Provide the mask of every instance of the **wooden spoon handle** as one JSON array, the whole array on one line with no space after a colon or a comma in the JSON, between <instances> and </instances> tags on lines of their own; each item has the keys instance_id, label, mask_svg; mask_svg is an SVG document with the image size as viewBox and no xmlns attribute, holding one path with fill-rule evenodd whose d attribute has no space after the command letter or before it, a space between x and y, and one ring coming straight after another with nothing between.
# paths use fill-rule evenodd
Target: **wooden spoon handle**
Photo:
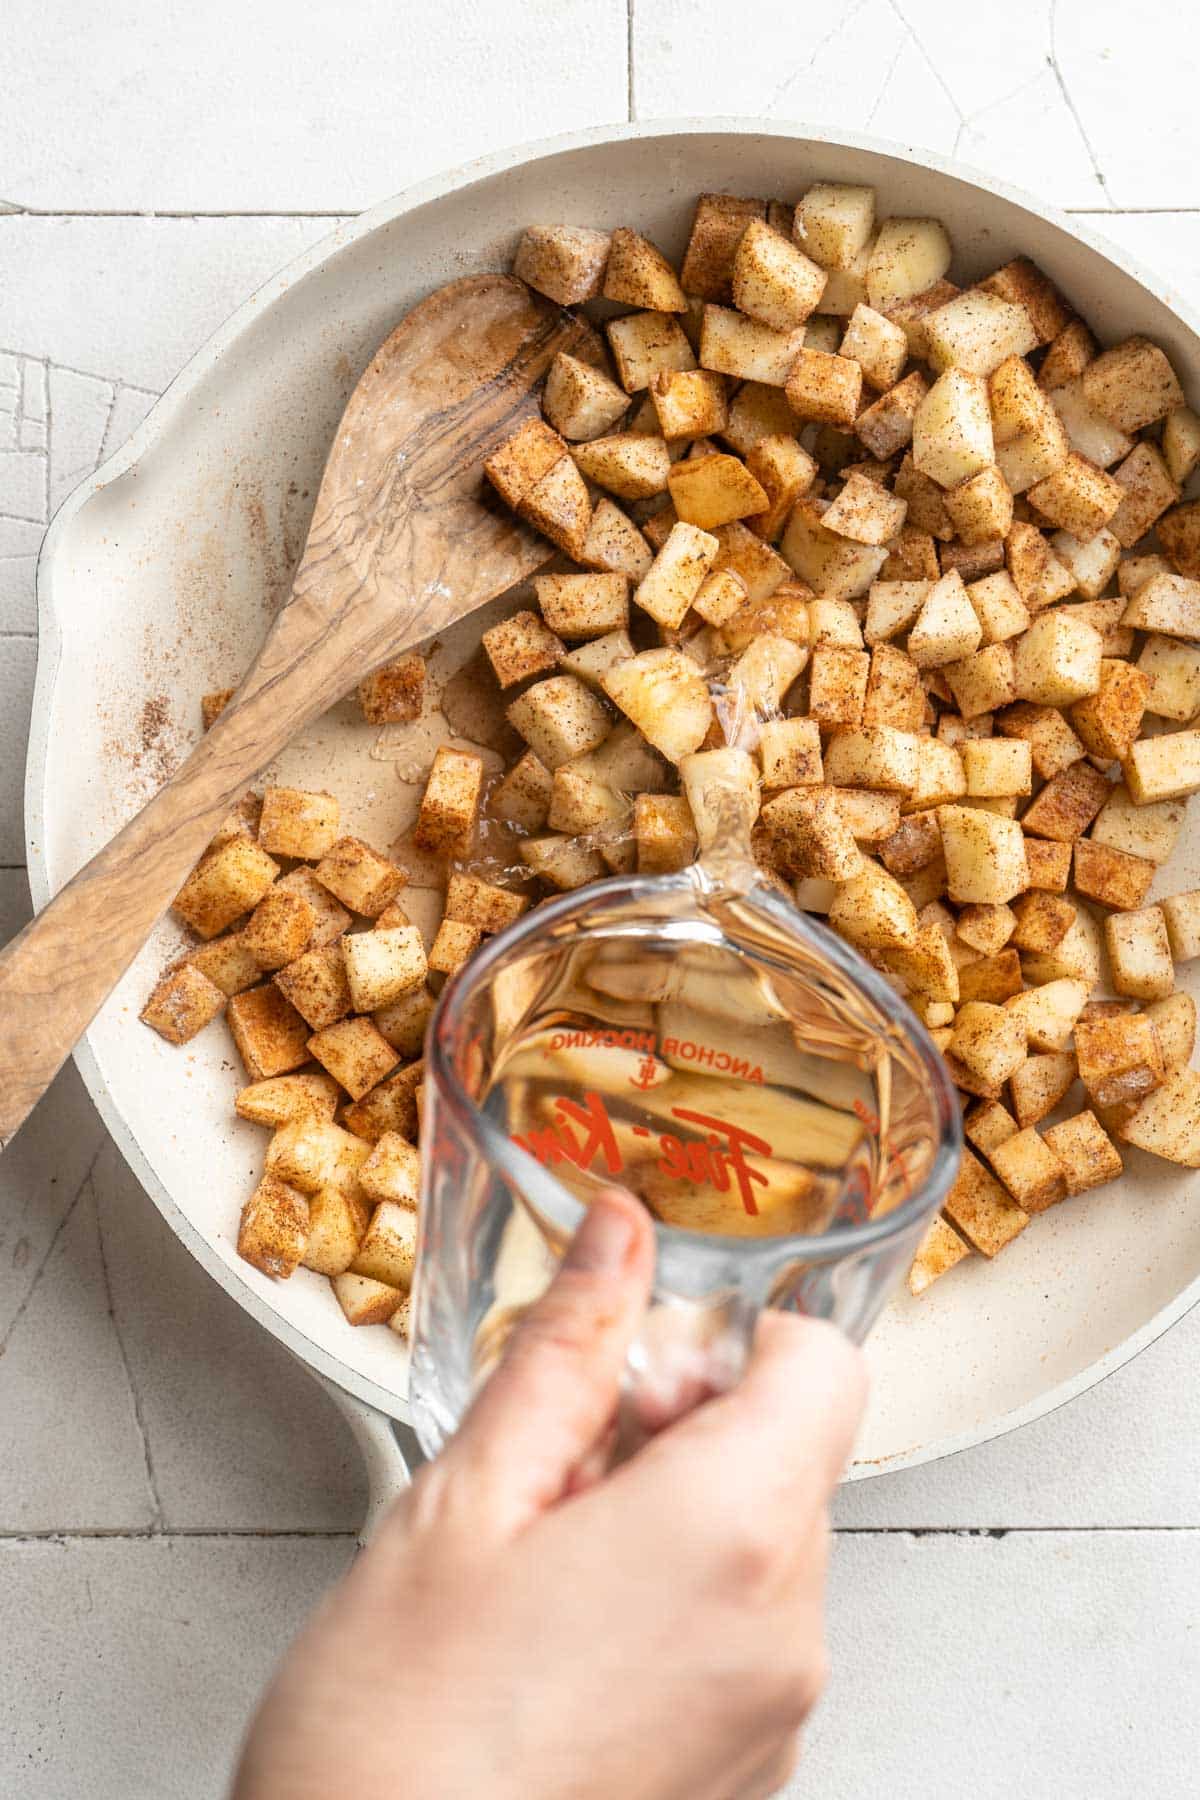
<instances>
[{"instance_id":1,"label":"wooden spoon handle","mask_svg":"<svg viewBox=\"0 0 1200 1800\"><path fill-rule=\"evenodd\" d=\"M253 779L306 722L332 704L354 680L354 670L338 655L324 666L312 653L322 640L320 626L303 600L284 608L245 684L175 775L0 954L0 1150L5 1146L43 1093L171 901L228 811Z\"/></svg>"}]
</instances>

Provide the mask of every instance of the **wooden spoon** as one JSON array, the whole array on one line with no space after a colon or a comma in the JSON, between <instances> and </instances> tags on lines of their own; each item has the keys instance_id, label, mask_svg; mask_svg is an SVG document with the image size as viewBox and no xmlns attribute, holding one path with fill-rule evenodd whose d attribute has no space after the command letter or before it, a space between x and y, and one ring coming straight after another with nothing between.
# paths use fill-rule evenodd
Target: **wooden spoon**
<instances>
[{"instance_id":1,"label":"wooden spoon","mask_svg":"<svg viewBox=\"0 0 1200 1800\"><path fill-rule=\"evenodd\" d=\"M594 335L588 325L540 298L513 277L481 275L458 280L432 294L406 316L380 349L350 397L329 454L293 590L236 695L173 778L0 954L0 1147L9 1142L171 901L235 799L296 733L378 666L486 603L550 559L552 547L503 509L482 480L481 463L537 406L536 387L561 349L591 358Z\"/></svg>"}]
</instances>

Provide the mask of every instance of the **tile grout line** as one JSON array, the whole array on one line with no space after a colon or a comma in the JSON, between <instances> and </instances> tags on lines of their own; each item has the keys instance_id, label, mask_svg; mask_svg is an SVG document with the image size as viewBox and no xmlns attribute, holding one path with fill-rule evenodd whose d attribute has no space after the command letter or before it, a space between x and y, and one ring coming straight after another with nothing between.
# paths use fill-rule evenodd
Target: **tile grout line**
<instances>
[{"instance_id":1,"label":"tile grout line","mask_svg":"<svg viewBox=\"0 0 1200 1800\"><path fill-rule=\"evenodd\" d=\"M150 1527L47 1528L40 1530L0 1529L0 1545L7 1544L104 1541L151 1542L230 1540L304 1540L327 1541L354 1540L358 1534L350 1527L311 1528L234 1526ZM976 1539L998 1541L1011 1537L1024 1538L1070 1536L1200 1536L1200 1525L1060 1525L996 1527L889 1526L833 1528L833 1538L907 1537L916 1540L939 1539Z\"/></svg>"},{"instance_id":2,"label":"tile grout line","mask_svg":"<svg viewBox=\"0 0 1200 1800\"><path fill-rule=\"evenodd\" d=\"M180 210L123 208L87 209L12 207L0 212L0 229L7 219L31 218L55 220L81 219L205 221L252 219L272 220L299 219L353 220L367 209L357 203L333 210L300 210L284 208L213 210ZM1068 216L1193 216L1200 213L1200 205L1140 206L1076 206L1059 204L1059 210ZM637 122L633 35L635 0L628 0L628 39L627 108L630 122Z\"/></svg>"},{"instance_id":3,"label":"tile grout line","mask_svg":"<svg viewBox=\"0 0 1200 1800\"><path fill-rule=\"evenodd\" d=\"M252 1540L275 1541L356 1541L358 1533L352 1528L282 1528L229 1526L161 1529L105 1527L87 1528L49 1528L42 1530L0 1530L0 1545L88 1543L102 1541L142 1543L170 1543L176 1541Z\"/></svg>"},{"instance_id":4,"label":"tile grout line","mask_svg":"<svg viewBox=\"0 0 1200 1800\"><path fill-rule=\"evenodd\" d=\"M1075 126L1100 188L1105 197L1111 199L1111 194L1106 177L1077 105L1069 91L1059 60L1057 46L1057 28L1058 0L1050 0L1047 23L1048 39L1048 52L1047 60L1063 102Z\"/></svg>"},{"instance_id":5,"label":"tile grout line","mask_svg":"<svg viewBox=\"0 0 1200 1800\"><path fill-rule=\"evenodd\" d=\"M635 15L635 0L626 0L626 41L627 63L627 118L630 123L635 122L636 118L635 49L636 32Z\"/></svg>"},{"instance_id":6,"label":"tile grout line","mask_svg":"<svg viewBox=\"0 0 1200 1800\"><path fill-rule=\"evenodd\" d=\"M98 1199L93 1182L92 1193L98 1253L108 1312L112 1325L142 1447L145 1477L151 1506L151 1527L160 1532L164 1519L164 1507L159 1489L141 1391L133 1370L116 1308Z\"/></svg>"}]
</instances>

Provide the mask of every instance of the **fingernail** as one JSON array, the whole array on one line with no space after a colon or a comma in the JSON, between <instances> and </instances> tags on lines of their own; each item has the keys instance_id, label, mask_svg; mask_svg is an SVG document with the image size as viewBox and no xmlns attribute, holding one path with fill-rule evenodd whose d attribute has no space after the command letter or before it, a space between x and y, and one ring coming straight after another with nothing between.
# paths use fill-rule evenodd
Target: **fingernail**
<instances>
[{"instance_id":1,"label":"fingernail","mask_svg":"<svg viewBox=\"0 0 1200 1800\"><path fill-rule=\"evenodd\" d=\"M601 1197L591 1203L565 1257L565 1266L593 1273L616 1274L621 1271L633 1243L634 1231L632 1222L624 1211Z\"/></svg>"}]
</instances>

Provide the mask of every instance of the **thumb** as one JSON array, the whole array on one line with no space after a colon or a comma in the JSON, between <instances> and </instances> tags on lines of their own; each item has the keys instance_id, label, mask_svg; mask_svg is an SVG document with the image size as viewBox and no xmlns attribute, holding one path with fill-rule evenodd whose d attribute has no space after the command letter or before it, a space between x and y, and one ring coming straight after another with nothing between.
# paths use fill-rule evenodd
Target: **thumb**
<instances>
[{"instance_id":1,"label":"thumb","mask_svg":"<svg viewBox=\"0 0 1200 1800\"><path fill-rule=\"evenodd\" d=\"M623 1189L603 1189L592 1202L552 1283L516 1328L498 1368L480 1393L444 1459L446 1476L461 1477L490 1523L505 1534L518 1530L568 1492L571 1474L604 1433L614 1415L626 1356L645 1311L653 1272L654 1248L651 1220L643 1205Z\"/></svg>"}]
</instances>

